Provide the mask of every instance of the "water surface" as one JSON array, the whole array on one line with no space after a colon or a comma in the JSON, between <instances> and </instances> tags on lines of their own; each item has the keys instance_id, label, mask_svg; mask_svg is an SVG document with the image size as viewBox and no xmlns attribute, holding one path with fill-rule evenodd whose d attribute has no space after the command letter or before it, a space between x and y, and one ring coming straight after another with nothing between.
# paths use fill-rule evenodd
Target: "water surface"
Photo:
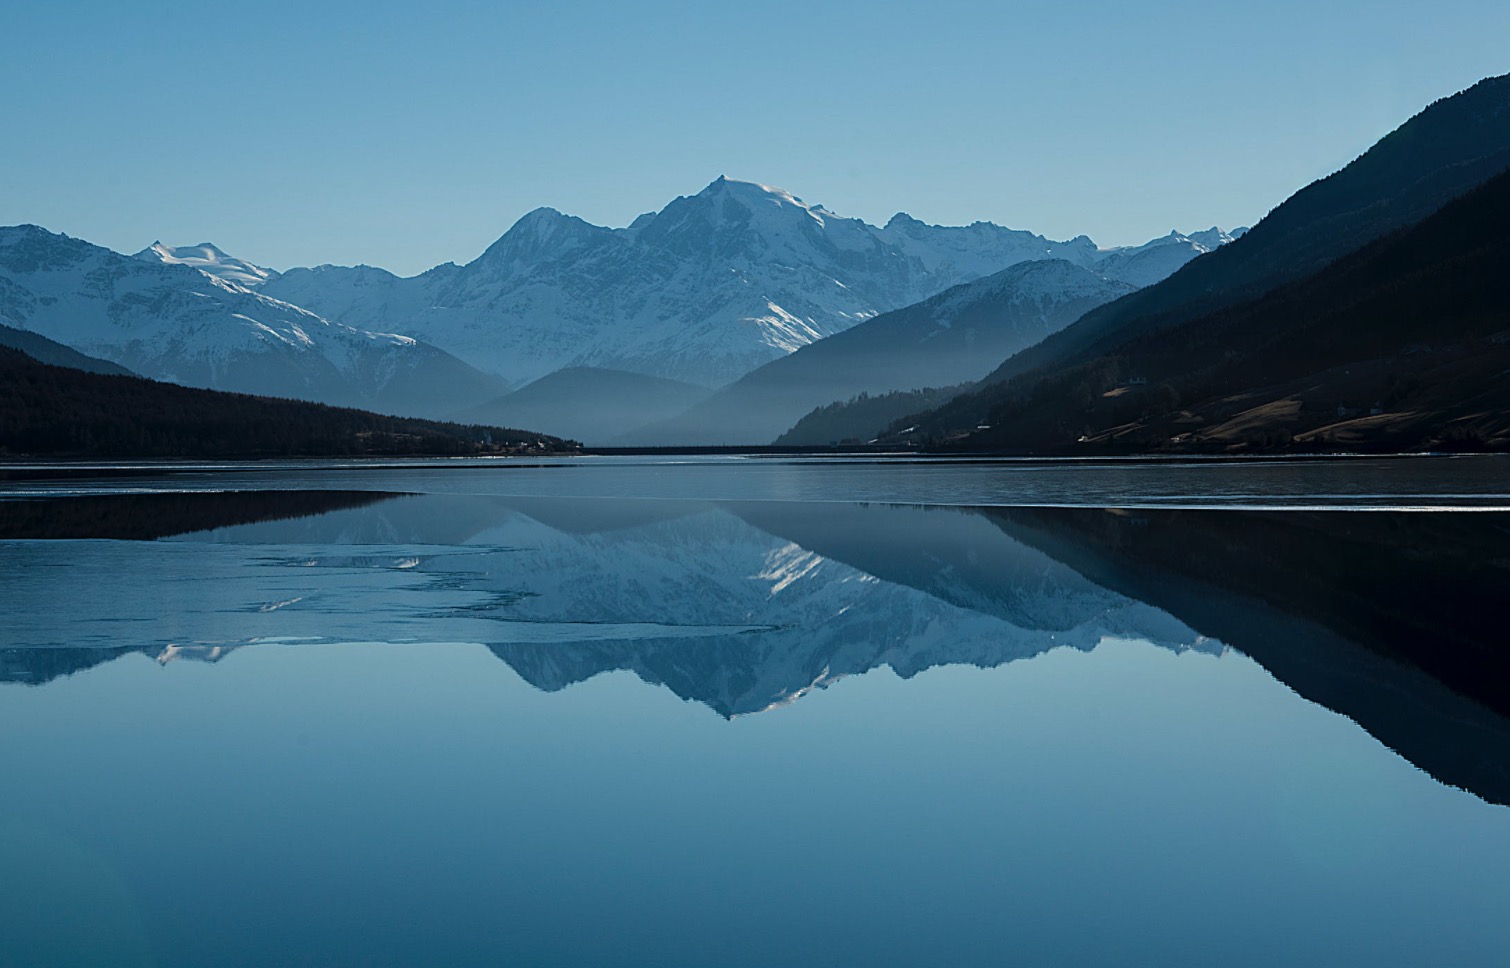
<instances>
[{"instance_id":1,"label":"water surface","mask_svg":"<svg viewBox=\"0 0 1510 968\"><path fill-rule=\"evenodd\" d=\"M1510 713L1500 607L1510 563L1503 462L1488 460L1126 464L883 463L709 459L447 466L246 465L15 474L0 499L0 736L0 903L8 913L0 964L335 965L1502 964L1510 939Z\"/></svg>"}]
</instances>

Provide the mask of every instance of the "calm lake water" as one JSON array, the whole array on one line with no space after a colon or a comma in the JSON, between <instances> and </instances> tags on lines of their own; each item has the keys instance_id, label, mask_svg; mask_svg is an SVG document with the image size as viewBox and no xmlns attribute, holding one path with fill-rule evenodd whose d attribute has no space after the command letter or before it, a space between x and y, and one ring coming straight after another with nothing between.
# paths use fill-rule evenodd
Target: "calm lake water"
<instances>
[{"instance_id":1,"label":"calm lake water","mask_svg":"<svg viewBox=\"0 0 1510 968\"><path fill-rule=\"evenodd\" d=\"M864 966L895 965L1496 965L1510 959L1510 461L1498 458L1085 464L714 458L0 469L0 965Z\"/></svg>"}]
</instances>

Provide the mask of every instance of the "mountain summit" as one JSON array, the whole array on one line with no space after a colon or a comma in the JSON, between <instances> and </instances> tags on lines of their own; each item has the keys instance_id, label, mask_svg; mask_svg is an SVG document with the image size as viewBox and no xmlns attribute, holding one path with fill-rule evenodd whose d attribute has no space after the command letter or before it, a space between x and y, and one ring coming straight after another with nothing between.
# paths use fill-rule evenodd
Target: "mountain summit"
<instances>
[{"instance_id":1,"label":"mountain summit","mask_svg":"<svg viewBox=\"0 0 1510 968\"><path fill-rule=\"evenodd\" d=\"M212 243L203 242L193 246L170 247L157 240L150 246L135 254L134 258L151 262L159 262L171 265L186 265L225 281L250 288L255 288L279 276L277 272L228 255Z\"/></svg>"}]
</instances>

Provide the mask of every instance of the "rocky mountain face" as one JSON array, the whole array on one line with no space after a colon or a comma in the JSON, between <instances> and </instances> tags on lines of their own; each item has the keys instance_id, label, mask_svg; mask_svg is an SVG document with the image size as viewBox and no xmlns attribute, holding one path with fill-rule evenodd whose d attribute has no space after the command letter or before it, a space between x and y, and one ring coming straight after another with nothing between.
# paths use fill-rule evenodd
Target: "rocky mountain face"
<instances>
[{"instance_id":1,"label":"rocky mountain face","mask_svg":"<svg viewBox=\"0 0 1510 968\"><path fill-rule=\"evenodd\" d=\"M1112 278L1139 284L1216 245L1209 233L1167 238L1135 248L1102 250L1084 236L1062 242L984 222L961 227L932 226L900 213L880 228L829 211L780 189L720 177L696 195L682 197L620 229L604 228L545 207L529 213L475 260L463 266L447 264L408 279L369 266L292 269L262 284L262 291L351 326L413 335L517 384L565 367L586 366L642 373L709 387L725 385L757 367L874 317L1027 260L1060 259L1081 267L1106 263Z\"/></svg>"},{"instance_id":2,"label":"rocky mountain face","mask_svg":"<svg viewBox=\"0 0 1510 968\"><path fill-rule=\"evenodd\" d=\"M339 324L228 279L248 272L215 254L217 270L195 265L165 249L155 259L135 258L33 226L0 227L0 324L38 334L90 356L116 363L140 375L189 386L295 398L395 413L442 415L499 394L502 382L413 337L362 330Z\"/></svg>"}]
</instances>

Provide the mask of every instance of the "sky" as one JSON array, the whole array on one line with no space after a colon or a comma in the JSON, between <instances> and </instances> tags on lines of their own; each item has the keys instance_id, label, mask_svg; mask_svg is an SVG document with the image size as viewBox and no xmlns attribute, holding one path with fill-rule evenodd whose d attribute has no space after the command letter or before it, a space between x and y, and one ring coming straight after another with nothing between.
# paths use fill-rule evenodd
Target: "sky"
<instances>
[{"instance_id":1,"label":"sky","mask_svg":"<svg viewBox=\"0 0 1510 968\"><path fill-rule=\"evenodd\" d=\"M0 225L29 222L131 253L158 239L176 245L208 241L263 266L372 263L408 275L445 261L469 262L525 212L544 205L614 227L724 176L784 187L811 203L880 224L899 210L937 225L986 220L1063 239L1086 233L1103 246L1138 243L1170 231L1250 224L1301 186L1340 167L1431 101L1510 69L1510 3L1496 2L1100 2L806 2L296 3L223 4L6 0L0 10Z\"/></svg>"}]
</instances>

